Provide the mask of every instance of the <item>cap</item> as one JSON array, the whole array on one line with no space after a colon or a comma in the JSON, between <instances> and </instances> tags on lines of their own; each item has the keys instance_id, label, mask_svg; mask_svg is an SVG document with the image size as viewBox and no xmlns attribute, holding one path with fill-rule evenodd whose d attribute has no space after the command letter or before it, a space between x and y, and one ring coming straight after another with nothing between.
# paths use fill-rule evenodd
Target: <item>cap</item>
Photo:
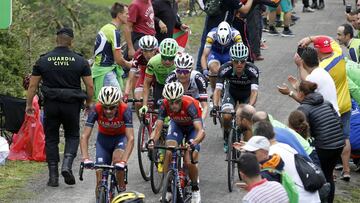
<instances>
[{"instance_id":1,"label":"cap","mask_svg":"<svg viewBox=\"0 0 360 203\"><path fill-rule=\"evenodd\" d=\"M318 49L322 53L329 53L333 52L333 50L331 46L331 38L327 37L318 37L314 39L313 44L314 42L314 47Z\"/></svg>"},{"instance_id":2,"label":"cap","mask_svg":"<svg viewBox=\"0 0 360 203\"><path fill-rule=\"evenodd\" d=\"M70 37L74 38L74 34L72 29L67 27L62 27L64 28L60 28L56 33L56 35L63 34L68 35Z\"/></svg>"},{"instance_id":3,"label":"cap","mask_svg":"<svg viewBox=\"0 0 360 203\"><path fill-rule=\"evenodd\" d=\"M263 136L252 136L249 141L242 147L243 150L252 152L261 149L265 149L263 150L269 151L270 145L270 143L268 139Z\"/></svg>"}]
</instances>

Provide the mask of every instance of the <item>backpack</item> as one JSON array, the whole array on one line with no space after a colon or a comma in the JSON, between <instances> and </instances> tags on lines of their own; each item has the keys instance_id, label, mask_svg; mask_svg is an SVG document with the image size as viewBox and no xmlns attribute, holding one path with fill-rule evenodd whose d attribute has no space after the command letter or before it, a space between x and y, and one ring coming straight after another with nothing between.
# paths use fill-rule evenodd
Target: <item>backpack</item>
<instances>
[{"instance_id":1,"label":"backpack","mask_svg":"<svg viewBox=\"0 0 360 203\"><path fill-rule=\"evenodd\" d=\"M279 174L281 178L281 183L287 193L289 199L289 203L298 203L299 201L299 196L298 191L294 182L290 176L283 170L284 171L280 171L272 168L264 168L260 170L263 171L270 171L268 172Z\"/></svg>"},{"instance_id":2,"label":"backpack","mask_svg":"<svg viewBox=\"0 0 360 203\"><path fill-rule=\"evenodd\" d=\"M314 192L320 189L326 183L326 179L321 169L313 163L310 162L300 155L299 154L295 154L294 156L296 169L304 186L305 191Z\"/></svg>"},{"instance_id":3,"label":"backpack","mask_svg":"<svg viewBox=\"0 0 360 203\"><path fill-rule=\"evenodd\" d=\"M222 0L206 0L204 4L204 10L208 16L214 16L218 15L222 13L221 6Z\"/></svg>"}]
</instances>

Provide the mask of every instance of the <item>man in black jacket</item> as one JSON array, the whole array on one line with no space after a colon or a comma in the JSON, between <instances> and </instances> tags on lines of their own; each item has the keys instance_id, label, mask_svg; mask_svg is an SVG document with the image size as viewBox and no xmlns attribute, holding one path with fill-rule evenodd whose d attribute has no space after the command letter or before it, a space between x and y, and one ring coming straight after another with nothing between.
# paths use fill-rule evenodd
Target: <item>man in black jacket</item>
<instances>
[{"instance_id":1,"label":"man in black jacket","mask_svg":"<svg viewBox=\"0 0 360 203\"><path fill-rule=\"evenodd\" d=\"M90 69L87 60L70 49L74 38L73 30L69 28L62 28L56 34L57 47L51 51L41 56L39 60L34 65L27 96L26 113L30 115L34 114L34 110L32 106L32 102L41 79L43 81L42 90L44 97L44 120L45 142L46 154L49 171L49 177L48 186L55 187L59 185L58 181L59 171L58 173L59 151L58 145L59 143L59 128L62 123L65 133L65 143L64 158L61 170L61 173L65 180L65 183L71 185L75 184L75 179L72 173L72 162L76 156L79 143L79 125L80 109L83 104L84 99L86 99L86 106L90 106L93 93L93 82ZM80 78L85 83L87 95L82 92Z\"/></svg>"}]
</instances>

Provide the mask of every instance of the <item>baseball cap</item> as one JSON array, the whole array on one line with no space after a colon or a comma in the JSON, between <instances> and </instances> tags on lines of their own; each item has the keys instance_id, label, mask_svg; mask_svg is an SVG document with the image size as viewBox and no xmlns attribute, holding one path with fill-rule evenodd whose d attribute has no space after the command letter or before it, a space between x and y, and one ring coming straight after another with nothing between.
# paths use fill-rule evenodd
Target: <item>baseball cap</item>
<instances>
[{"instance_id":1,"label":"baseball cap","mask_svg":"<svg viewBox=\"0 0 360 203\"><path fill-rule=\"evenodd\" d=\"M314 42L314 47L320 49L318 50L322 53L331 53L333 50L331 46L331 38L327 37L318 37L314 39L313 44Z\"/></svg>"},{"instance_id":2,"label":"baseball cap","mask_svg":"<svg viewBox=\"0 0 360 203\"><path fill-rule=\"evenodd\" d=\"M261 149L265 149L263 150L269 151L270 145L270 143L268 139L263 136L252 136L249 141L244 145L242 149L246 151L248 151L252 152Z\"/></svg>"},{"instance_id":3,"label":"baseball cap","mask_svg":"<svg viewBox=\"0 0 360 203\"><path fill-rule=\"evenodd\" d=\"M70 37L74 38L74 34L72 29L67 27L62 27L64 28L60 28L56 33L56 35L64 34L69 36Z\"/></svg>"}]
</instances>

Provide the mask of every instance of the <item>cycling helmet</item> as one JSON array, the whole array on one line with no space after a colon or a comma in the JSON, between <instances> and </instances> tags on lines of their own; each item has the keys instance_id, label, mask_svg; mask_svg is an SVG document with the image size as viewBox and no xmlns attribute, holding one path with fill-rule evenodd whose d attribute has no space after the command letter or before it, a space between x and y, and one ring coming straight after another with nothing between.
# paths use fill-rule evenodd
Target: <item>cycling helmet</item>
<instances>
[{"instance_id":1,"label":"cycling helmet","mask_svg":"<svg viewBox=\"0 0 360 203\"><path fill-rule=\"evenodd\" d=\"M248 56L249 52L248 47L242 43L235 43L230 49L230 55L232 60L246 60Z\"/></svg>"},{"instance_id":2,"label":"cycling helmet","mask_svg":"<svg viewBox=\"0 0 360 203\"><path fill-rule=\"evenodd\" d=\"M110 86L105 86L103 87L102 87L99 93L98 98L99 102L104 105L114 105L119 103L120 99L121 97L122 99L122 94L121 90L116 87Z\"/></svg>"},{"instance_id":3,"label":"cycling helmet","mask_svg":"<svg viewBox=\"0 0 360 203\"><path fill-rule=\"evenodd\" d=\"M156 49L158 46L158 41L154 36L148 35L144 35L146 36L141 37L139 41L139 45L142 50L146 50L150 51Z\"/></svg>"},{"instance_id":4,"label":"cycling helmet","mask_svg":"<svg viewBox=\"0 0 360 203\"><path fill-rule=\"evenodd\" d=\"M174 100L178 99L182 97L184 93L184 89L181 83L179 82L170 82L172 83L168 83L164 86L163 93L162 92L163 97L167 99L168 100Z\"/></svg>"},{"instance_id":5,"label":"cycling helmet","mask_svg":"<svg viewBox=\"0 0 360 203\"><path fill-rule=\"evenodd\" d=\"M111 202L112 203L143 203L144 201L145 195L141 193L134 191L129 191L118 194Z\"/></svg>"},{"instance_id":6,"label":"cycling helmet","mask_svg":"<svg viewBox=\"0 0 360 203\"><path fill-rule=\"evenodd\" d=\"M222 21L218 26L216 33L216 39L221 45L225 45L229 43L231 39L231 28L229 24L225 21Z\"/></svg>"},{"instance_id":7,"label":"cycling helmet","mask_svg":"<svg viewBox=\"0 0 360 203\"><path fill-rule=\"evenodd\" d=\"M159 49L160 54L164 56L173 57L177 54L178 48L178 44L175 39L169 38L165 38L160 44L160 51Z\"/></svg>"},{"instance_id":8,"label":"cycling helmet","mask_svg":"<svg viewBox=\"0 0 360 203\"><path fill-rule=\"evenodd\" d=\"M177 54L174 61L177 69L191 69L194 63L193 57L190 54L186 53L180 53L182 54Z\"/></svg>"}]
</instances>

